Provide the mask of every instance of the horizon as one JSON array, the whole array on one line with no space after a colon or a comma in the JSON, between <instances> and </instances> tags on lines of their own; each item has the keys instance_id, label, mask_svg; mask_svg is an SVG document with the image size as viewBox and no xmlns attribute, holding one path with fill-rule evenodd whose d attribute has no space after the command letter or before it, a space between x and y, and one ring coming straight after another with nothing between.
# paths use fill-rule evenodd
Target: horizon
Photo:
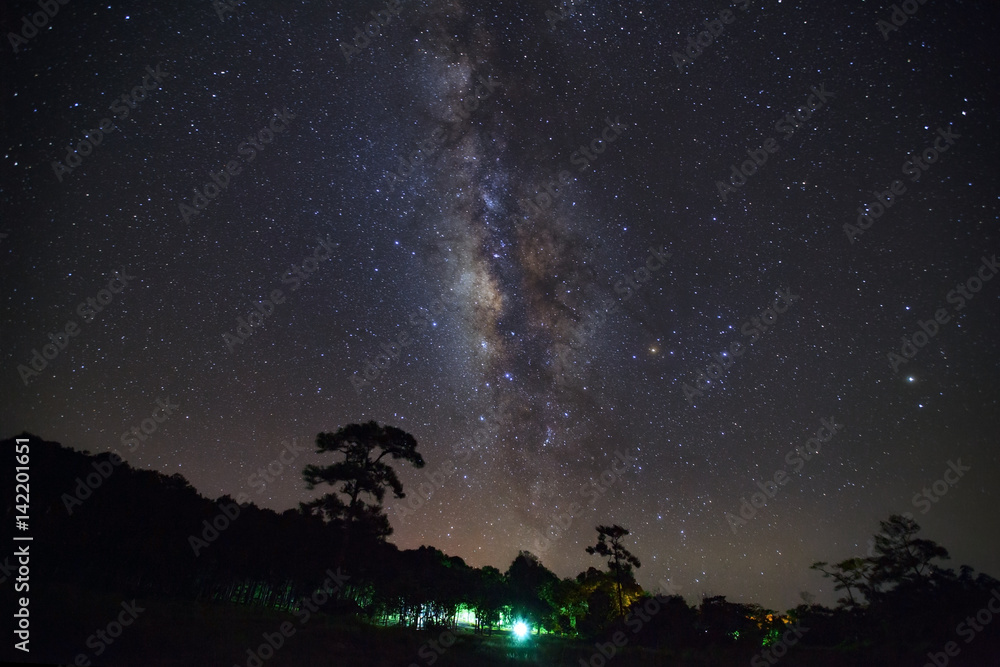
<instances>
[{"instance_id":1,"label":"horizon","mask_svg":"<svg viewBox=\"0 0 1000 667\"><path fill-rule=\"evenodd\" d=\"M690 604L697 605L703 599L719 595L723 596L730 602L757 604L781 614L804 602L804 598L798 595L787 604L781 605L770 604L765 600L752 597L745 594L735 595L724 590L717 590L709 588L695 589L686 586L666 572L655 572L645 566L635 572L636 581L652 595L660 594L665 584L668 588L664 595L680 595ZM601 561L595 560L581 569L572 572L546 561L546 549L537 548L540 543L536 540L534 548L520 549L509 558L491 562L485 553L480 560L471 559L464 554L443 549L432 541L403 545L396 542L394 533L388 537L386 541L395 544L400 549L415 549L424 546L440 549L447 555L460 557L471 567L481 568L488 565L495 567L503 573L521 550L531 552L547 567L560 577L574 579L592 567L600 569ZM199 495L208 500L215 501L227 496L240 504L251 503L262 509L268 509L279 514L289 509L298 510L298 502L286 507L272 506L258 502L260 498L245 491L227 492L216 495L208 495L195 483L181 473L158 470L154 468L136 468L156 471L165 474L180 474L185 477ZM800 591L810 594L810 602L831 606L835 604L838 596L819 573L811 573L807 570L805 575L819 584L815 590L807 589ZM821 560L835 562L851 557L862 557L871 556L873 544L870 540L879 532L877 525L867 537L864 552L836 555L818 554L809 563ZM971 565L975 571L991 575L992 571L958 559L953 554L951 560L942 563L943 567L957 571L961 565ZM23 432L16 437L27 435L41 438L44 442L54 442L77 452L84 453L88 450L78 449L66 443L39 436L34 433ZM128 460L127 455L113 449L102 451L89 451L90 457L102 454L118 454L124 462L135 468ZM593 541L592 534L596 525L582 524L579 525L589 537L580 547L581 551ZM305 502L321 495L320 491L308 492L303 484L302 489L305 495L300 502ZM290 441L282 441L283 451L296 451L295 437ZM921 536L941 543L921 525ZM418 474L420 478L432 470L429 462ZM277 475L267 475L270 480L275 480L289 471L281 470ZM413 497L408 495L407 499L394 501L404 507ZM597 522L609 524L616 523L612 516ZM633 530L627 541L634 540L638 537ZM397 513L389 511L390 524ZM248 479L259 476L259 470L266 470L262 468L252 474ZM903 513L909 518L918 518L909 513ZM309 462L302 461L302 468ZM880 520L888 520L888 514ZM397 468L397 472L402 472L402 468ZM584 558L595 559L591 555ZM417 470L408 465L411 471ZM301 466L298 471L301 478ZM545 547L546 541L540 542ZM558 519L554 525L559 525ZM274 460L280 460L280 456Z\"/></svg>"}]
</instances>

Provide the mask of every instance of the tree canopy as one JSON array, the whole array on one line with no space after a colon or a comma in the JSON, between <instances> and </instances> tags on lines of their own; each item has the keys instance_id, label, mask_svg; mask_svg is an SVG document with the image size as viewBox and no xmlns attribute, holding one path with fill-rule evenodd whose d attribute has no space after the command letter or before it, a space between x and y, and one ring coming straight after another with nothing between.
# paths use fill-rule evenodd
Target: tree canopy
<instances>
[{"instance_id":1,"label":"tree canopy","mask_svg":"<svg viewBox=\"0 0 1000 667\"><path fill-rule=\"evenodd\" d=\"M425 464L414 437L402 430L391 426L381 426L373 420L363 424L349 424L332 433L319 433L316 439L316 452L339 455L334 462L325 466L307 465L302 472L309 491L322 484L334 487L333 491L309 502L300 503L304 512L322 517L326 521L352 528L356 532L382 539L390 535L392 530L383 508L383 501L387 491L391 490L395 498L405 498L402 484L388 459L407 462L421 469Z\"/></svg>"},{"instance_id":2,"label":"tree canopy","mask_svg":"<svg viewBox=\"0 0 1000 667\"><path fill-rule=\"evenodd\" d=\"M586 548L587 553L593 555L597 554L608 558L610 571L615 577L618 602L619 614L624 616L623 586L625 581L632 578L632 569L641 567L640 560L629 551L622 543L622 539L631 533L626 529L617 525L610 526L597 526L598 538L597 544Z\"/></svg>"}]
</instances>

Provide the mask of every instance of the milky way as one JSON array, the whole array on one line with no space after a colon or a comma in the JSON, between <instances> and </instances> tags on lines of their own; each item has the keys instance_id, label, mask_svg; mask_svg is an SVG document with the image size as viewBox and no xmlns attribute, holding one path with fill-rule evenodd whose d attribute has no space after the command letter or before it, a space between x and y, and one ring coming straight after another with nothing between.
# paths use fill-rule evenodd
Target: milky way
<instances>
[{"instance_id":1,"label":"milky way","mask_svg":"<svg viewBox=\"0 0 1000 667\"><path fill-rule=\"evenodd\" d=\"M477 24L467 27L469 39L434 40L433 33L454 34L461 31L464 13L454 7L432 9L436 28L415 53L429 92L415 115L433 126L428 159L410 160L419 177L402 186L400 198L419 197L426 187L437 201L431 225L422 232L442 270L440 288L456 305L461 327L461 347L469 354L463 368L464 379L474 385L474 411L491 406L502 415L488 433L491 464L508 476L503 497L524 520L542 521L553 508L545 499L557 495L552 473L567 456L579 457L579 431L566 414L589 404L580 400L581 377L564 359L572 334L596 306L593 244L587 244L586 221L577 220L565 194L573 182L550 171L557 166L566 175L565 165L530 164L546 131L517 105L530 105L527 78L520 68L499 66L490 29Z\"/></svg>"}]
</instances>

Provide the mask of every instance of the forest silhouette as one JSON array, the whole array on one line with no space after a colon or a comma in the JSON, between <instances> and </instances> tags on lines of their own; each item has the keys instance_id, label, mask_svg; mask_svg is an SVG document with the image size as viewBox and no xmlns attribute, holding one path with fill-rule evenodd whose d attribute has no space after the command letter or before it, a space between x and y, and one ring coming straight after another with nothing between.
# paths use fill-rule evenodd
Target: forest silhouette
<instances>
[{"instance_id":1,"label":"forest silhouette","mask_svg":"<svg viewBox=\"0 0 1000 667\"><path fill-rule=\"evenodd\" d=\"M382 504L387 496L406 497L394 466L425 466L414 437L399 429L368 422L317 435L315 446L327 464L304 466L303 488L327 490L326 494L280 513L229 497L205 499L181 476L133 468L114 454L80 452L26 433L31 452L32 610L40 656L70 664L83 652L98 664L129 664L138 657L150 664L185 664L157 653L152 639L117 656L110 646L103 662L83 645L88 632L66 632L67 628L93 628L103 619L82 616L111 599L144 601L219 630L217 639L199 639L181 651L211 654L198 664L294 664L276 647L268 659L255 651L261 637L239 628L263 622L257 614L294 623L319 616L337 641L320 649L335 664L468 664L474 658L477 664L690 664L813 665L836 664L1000 664L1000 623L986 622L981 610L1000 607L1000 581L963 565L957 573L942 564L950 558L945 548L921 536L913 519L895 515L880 523L870 556L812 564L842 595L833 608L815 603L807 593L797 607L781 612L719 596L690 601L670 591L645 591L634 578L642 563L628 550L630 530L616 524L596 526L596 543L585 551L607 561L569 578L559 578L533 554L523 550L506 568L473 566L432 546L401 550L389 540L392 530ZM156 622L135 624L134 637L159 637L170 632L161 615ZM5 494L5 522L14 524L13 493ZM3 466L4 488L14 489L13 466ZM12 589L11 562L5 561L3 591ZM13 453L15 439L3 440L3 451ZM324 642L318 625L308 637Z\"/></svg>"}]
</instances>

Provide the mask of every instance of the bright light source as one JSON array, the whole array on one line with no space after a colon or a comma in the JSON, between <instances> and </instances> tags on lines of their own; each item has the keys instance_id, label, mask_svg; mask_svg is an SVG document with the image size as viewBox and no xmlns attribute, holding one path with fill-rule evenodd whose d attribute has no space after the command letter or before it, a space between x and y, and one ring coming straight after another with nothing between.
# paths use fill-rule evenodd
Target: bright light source
<instances>
[{"instance_id":1,"label":"bright light source","mask_svg":"<svg viewBox=\"0 0 1000 667\"><path fill-rule=\"evenodd\" d=\"M517 621L513 627L513 631L518 639L522 639L526 637L529 632L529 628L525 622L521 621Z\"/></svg>"}]
</instances>

